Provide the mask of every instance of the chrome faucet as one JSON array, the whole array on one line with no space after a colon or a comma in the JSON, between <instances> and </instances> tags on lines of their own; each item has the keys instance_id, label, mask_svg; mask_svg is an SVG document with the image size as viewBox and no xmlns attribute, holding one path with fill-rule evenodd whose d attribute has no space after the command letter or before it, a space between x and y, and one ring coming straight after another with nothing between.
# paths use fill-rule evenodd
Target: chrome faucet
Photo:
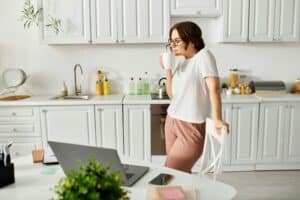
<instances>
[{"instance_id":1,"label":"chrome faucet","mask_svg":"<svg viewBox=\"0 0 300 200\"><path fill-rule=\"evenodd\" d=\"M83 73L83 72L82 68L80 64L76 64L74 67L74 72L75 86L75 95L77 96L81 94L81 84L78 89L77 82L77 73L76 75L78 66L81 72L82 75Z\"/></svg>"}]
</instances>

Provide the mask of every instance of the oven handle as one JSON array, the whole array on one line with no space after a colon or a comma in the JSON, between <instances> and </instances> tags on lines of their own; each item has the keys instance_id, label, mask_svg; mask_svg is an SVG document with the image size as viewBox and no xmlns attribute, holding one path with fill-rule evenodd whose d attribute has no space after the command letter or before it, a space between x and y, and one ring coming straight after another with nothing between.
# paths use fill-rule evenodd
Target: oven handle
<instances>
[{"instance_id":1,"label":"oven handle","mask_svg":"<svg viewBox=\"0 0 300 200\"><path fill-rule=\"evenodd\" d=\"M164 129L165 123L166 118L160 118L160 135L162 140L165 140L165 134L164 131L165 133Z\"/></svg>"}]
</instances>

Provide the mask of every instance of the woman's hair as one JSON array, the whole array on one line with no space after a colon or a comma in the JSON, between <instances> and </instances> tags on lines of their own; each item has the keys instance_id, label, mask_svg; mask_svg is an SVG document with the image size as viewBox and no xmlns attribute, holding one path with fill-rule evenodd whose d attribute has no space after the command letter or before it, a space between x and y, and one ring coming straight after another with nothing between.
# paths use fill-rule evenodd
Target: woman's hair
<instances>
[{"instance_id":1,"label":"woman's hair","mask_svg":"<svg viewBox=\"0 0 300 200\"><path fill-rule=\"evenodd\" d=\"M185 21L187 22L181 22L176 24L172 26L169 32L169 38L171 39L172 32L176 29L177 30L180 37L186 44L185 49L187 49L187 45L189 44L189 42L193 43L195 48L199 51L205 47L205 44L202 37L202 32L200 28L197 24L194 23L189 21Z\"/></svg>"}]
</instances>

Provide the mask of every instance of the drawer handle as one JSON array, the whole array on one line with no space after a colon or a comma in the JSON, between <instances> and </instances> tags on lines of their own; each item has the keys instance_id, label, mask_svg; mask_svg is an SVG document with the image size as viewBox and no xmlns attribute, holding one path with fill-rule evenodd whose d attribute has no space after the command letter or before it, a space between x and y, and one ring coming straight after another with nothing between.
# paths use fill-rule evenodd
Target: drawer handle
<instances>
[{"instance_id":1,"label":"drawer handle","mask_svg":"<svg viewBox=\"0 0 300 200\"><path fill-rule=\"evenodd\" d=\"M16 116L16 112L12 112L12 116Z\"/></svg>"},{"instance_id":2,"label":"drawer handle","mask_svg":"<svg viewBox=\"0 0 300 200\"><path fill-rule=\"evenodd\" d=\"M15 128L13 128L13 132L17 132L19 131Z\"/></svg>"}]
</instances>

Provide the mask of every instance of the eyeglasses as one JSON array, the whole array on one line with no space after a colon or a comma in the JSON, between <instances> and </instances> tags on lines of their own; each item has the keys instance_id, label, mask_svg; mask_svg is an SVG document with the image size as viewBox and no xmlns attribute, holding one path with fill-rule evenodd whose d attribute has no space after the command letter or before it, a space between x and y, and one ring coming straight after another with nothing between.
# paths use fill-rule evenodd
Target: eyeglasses
<instances>
[{"instance_id":1,"label":"eyeglasses","mask_svg":"<svg viewBox=\"0 0 300 200\"><path fill-rule=\"evenodd\" d=\"M168 46L174 45L175 46L179 46L182 41L180 38L175 38L174 40L170 39L168 41Z\"/></svg>"}]
</instances>

